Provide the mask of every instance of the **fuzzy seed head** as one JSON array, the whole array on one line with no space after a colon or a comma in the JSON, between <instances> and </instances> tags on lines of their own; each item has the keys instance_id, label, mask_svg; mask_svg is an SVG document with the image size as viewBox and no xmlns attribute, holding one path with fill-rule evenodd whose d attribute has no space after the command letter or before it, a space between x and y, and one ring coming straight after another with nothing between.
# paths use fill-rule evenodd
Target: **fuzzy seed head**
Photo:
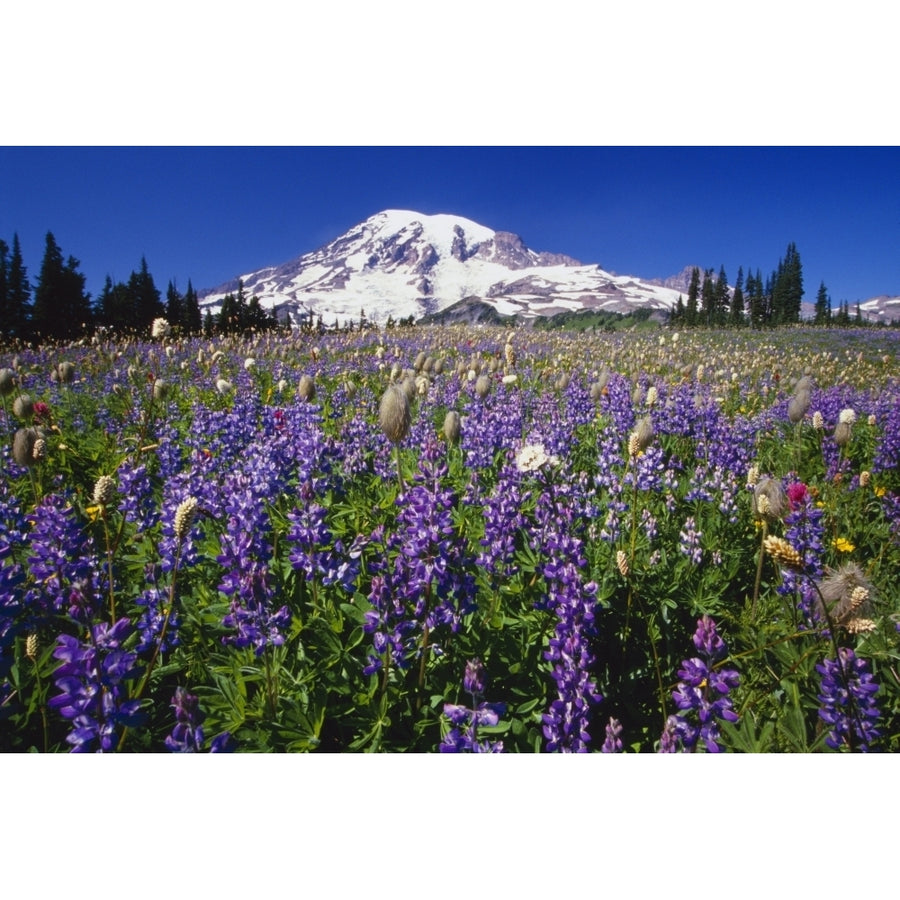
<instances>
[{"instance_id":1,"label":"fuzzy seed head","mask_svg":"<svg viewBox=\"0 0 900 900\"><path fill-rule=\"evenodd\" d=\"M760 516L765 516L771 519L781 519L788 511L789 506L787 496L781 483L770 477L764 475L754 487L754 512ZM766 501L764 509L760 502L763 497Z\"/></svg>"},{"instance_id":2,"label":"fuzzy seed head","mask_svg":"<svg viewBox=\"0 0 900 900\"><path fill-rule=\"evenodd\" d=\"M411 413L409 400L405 391L397 385L390 385L380 400L379 413L379 424L384 434L390 442L396 445L403 441L408 434L411 424Z\"/></svg>"},{"instance_id":3,"label":"fuzzy seed head","mask_svg":"<svg viewBox=\"0 0 900 900\"><path fill-rule=\"evenodd\" d=\"M38 433L36 428L21 428L16 431L13 438L12 455L14 461L17 465L29 467L34 464L34 451L35 445L38 439Z\"/></svg>"},{"instance_id":4,"label":"fuzzy seed head","mask_svg":"<svg viewBox=\"0 0 900 900\"><path fill-rule=\"evenodd\" d=\"M849 422L839 421L835 429L833 436L836 445L842 448L849 444L851 437L851 425Z\"/></svg>"},{"instance_id":5,"label":"fuzzy seed head","mask_svg":"<svg viewBox=\"0 0 900 900\"><path fill-rule=\"evenodd\" d=\"M154 400L161 401L165 400L169 396L170 386L166 381L160 378L156 378L153 383L153 394Z\"/></svg>"},{"instance_id":6,"label":"fuzzy seed head","mask_svg":"<svg viewBox=\"0 0 900 900\"><path fill-rule=\"evenodd\" d=\"M802 421L809 408L811 401L811 397L809 391L800 391L793 396L789 402L788 407L788 417L791 423L796 424Z\"/></svg>"},{"instance_id":7,"label":"fuzzy seed head","mask_svg":"<svg viewBox=\"0 0 900 900\"><path fill-rule=\"evenodd\" d=\"M32 417L34 408L34 403L31 397L26 394L21 394L14 400L12 409L14 414L19 418L26 421Z\"/></svg>"},{"instance_id":8,"label":"fuzzy seed head","mask_svg":"<svg viewBox=\"0 0 900 900\"><path fill-rule=\"evenodd\" d=\"M59 363L56 369L56 377L60 383L70 383L74 378L75 367L73 363L68 361L64 361Z\"/></svg>"},{"instance_id":9,"label":"fuzzy seed head","mask_svg":"<svg viewBox=\"0 0 900 900\"><path fill-rule=\"evenodd\" d=\"M6 368L2 368L0 371L0 396L7 396L13 392L15 388L15 373L12 369Z\"/></svg>"},{"instance_id":10,"label":"fuzzy seed head","mask_svg":"<svg viewBox=\"0 0 900 900\"><path fill-rule=\"evenodd\" d=\"M459 413L454 410L449 410L446 414L442 429L444 436L449 444L456 444L459 439L461 427L461 421Z\"/></svg>"},{"instance_id":11,"label":"fuzzy seed head","mask_svg":"<svg viewBox=\"0 0 900 900\"><path fill-rule=\"evenodd\" d=\"M308 374L303 374L299 381L297 394L300 399L306 402L312 402L315 398L315 385L312 376Z\"/></svg>"},{"instance_id":12,"label":"fuzzy seed head","mask_svg":"<svg viewBox=\"0 0 900 900\"><path fill-rule=\"evenodd\" d=\"M653 439L654 433L653 425L650 416L644 416L637 423L629 438L628 451L629 449L629 456L634 457L647 448Z\"/></svg>"},{"instance_id":13,"label":"fuzzy seed head","mask_svg":"<svg viewBox=\"0 0 900 900\"><path fill-rule=\"evenodd\" d=\"M863 618L869 611L871 599L874 593L874 588L868 580L859 565L849 561L836 570L830 570L818 584L817 600L820 606L824 604L836 624L847 627L851 620Z\"/></svg>"},{"instance_id":14,"label":"fuzzy seed head","mask_svg":"<svg viewBox=\"0 0 900 900\"><path fill-rule=\"evenodd\" d=\"M490 391L490 378L486 375L479 375L475 383L475 390L476 396L480 399L484 399Z\"/></svg>"},{"instance_id":15,"label":"fuzzy seed head","mask_svg":"<svg viewBox=\"0 0 900 900\"><path fill-rule=\"evenodd\" d=\"M165 318L159 317L153 320L151 327L151 335L153 339L162 339L169 335L170 330L170 326L168 322Z\"/></svg>"}]
</instances>

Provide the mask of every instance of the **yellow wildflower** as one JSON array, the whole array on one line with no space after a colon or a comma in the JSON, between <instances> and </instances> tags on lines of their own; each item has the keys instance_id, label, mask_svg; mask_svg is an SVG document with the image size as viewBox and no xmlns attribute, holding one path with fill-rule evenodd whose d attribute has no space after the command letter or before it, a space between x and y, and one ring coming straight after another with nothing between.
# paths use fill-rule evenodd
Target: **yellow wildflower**
<instances>
[{"instance_id":1,"label":"yellow wildflower","mask_svg":"<svg viewBox=\"0 0 900 900\"><path fill-rule=\"evenodd\" d=\"M832 540L832 546L839 552L851 552L855 550L855 545L845 538L840 537Z\"/></svg>"}]
</instances>

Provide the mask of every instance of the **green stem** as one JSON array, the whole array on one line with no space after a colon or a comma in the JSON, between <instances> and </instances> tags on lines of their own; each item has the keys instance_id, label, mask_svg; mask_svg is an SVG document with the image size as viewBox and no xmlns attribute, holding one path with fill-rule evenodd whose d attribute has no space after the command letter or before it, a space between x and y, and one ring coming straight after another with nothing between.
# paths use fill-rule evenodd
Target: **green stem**
<instances>
[{"instance_id":1,"label":"green stem","mask_svg":"<svg viewBox=\"0 0 900 900\"><path fill-rule=\"evenodd\" d=\"M764 544L768 533L767 524L764 518L762 521L762 531L753 592L751 610L751 617L755 620L758 598L760 589L763 563L765 552Z\"/></svg>"}]
</instances>

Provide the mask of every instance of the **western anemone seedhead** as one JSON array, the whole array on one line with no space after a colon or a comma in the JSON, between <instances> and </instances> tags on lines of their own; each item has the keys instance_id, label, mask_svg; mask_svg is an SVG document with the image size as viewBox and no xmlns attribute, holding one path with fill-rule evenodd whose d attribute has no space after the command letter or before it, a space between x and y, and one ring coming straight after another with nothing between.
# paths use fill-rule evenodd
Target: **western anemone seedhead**
<instances>
[{"instance_id":1,"label":"western anemone seedhead","mask_svg":"<svg viewBox=\"0 0 900 900\"><path fill-rule=\"evenodd\" d=\"M787 496L780 482L768 476L764 476L759 480L754 489L753 500L754 514L761 517L766 517L774 520L781 519L788 511L789 506Z\"/></svg>"},{"instance_id":2,"label":"western anemone seedhead","mask_svg":"<svg viewBox=\"0 0 900 900\"><path fill-rule=\"evenodd\" d=\"M153 381L153 396L156 401L163 401L168 397L170 389L169 385L165 380L158 378Z\"/></svg>"},{"instance_id":3,"label":"western anemone seedhead","mask_svg":"<svg viewBox=\"0 0 900 900\"><path fill-rule=\"evenodd\" d=\"M15 388L15 373L12 369L6 368L2 368L0 371L0 396L7 396L13 392Z\"/></svg>"},{"instance_id":4,"label":"western anemone seedhead","mask_svg":"<svg viewBox=\"0 0 900 900\"><path fill-rule=\"evenodd\" d=\"M802 421L809 408L811 401L811 396L809 391L798 391L790 400L788 406L788 417L791 423L796 424Z\"/></svg>"},{"instance_id":5,"label":"western anemone seedhead","mask_svg":"<svg viewBox=\"0 0 900 900\"><path fill-rule=\"evenodd\" d=\"M61 383L71 383L74 378L75 368L73 363L68 361L63 361L58 364L55 370L57 380Z\"/></svg>"},{"instance_id":6,"label":"western anemone seedhead","mask_svg":"<svg viewBox=\"0 0 900 900\"><path fill-rule=\"evenodd\" d=\"M449 444L455 444L459 439L461 427L461 421L459 413L454 410L449 410L446 414L443 425L443 433L446 439Z\"/></svg>"},{"instance_id":7,"label":"western anemone seedhead","mask_svg":"<svg viewBox=\"0 0 900 900\"><path fill-rule=\"evenodd\" d=\"M300 379L297 394L300 399L306 402L312 402L315 398L315 386L313 378L308 374L303 374Z\"/></svg>"},{"instance_id":8,"label":"western anemone seedhead","mask_svg":"<svg viewBox=\"0 0 900 900\"><path fill-rule=\"evenodd\" d=\"M860 566L854 562L849 562L834 570L829 570L824 578L817 583L818 591L817 599L820 615L822 611L822 604L827 609L834 623L840 626L848 627L857 620L864 619L871 611L871 604L874 594L874 588L863 572Z\"/></svg>"},{"instance_id":9,"label":"western anemone seedhead","mask_svg":"<svg viewBox=\"0 0 900 900\"><path fill-rule=\"evenodd\" d=\"M36 428L29 427L19 429L15 432L13 440L12 453L13 459L16 464L20 466L29 467L35 463L34 448L40 436Z\"/></svg>"},{"instance_id":10,"label":"western anemone seedhead","mask_svg":"<svg viewBox=\"0 0 900 900\"><path fill-rule=\"evenodd\" d=\"M409 399L405 391L397 385L391 385L387 389L381 399L379 409L379 424L384 434L391 443L398 444L407 436L411 425L411 413Z\"/></svg>"},{"instance_id":11,"label":"western anemone seedhead","mask_svg":"<svg viewBox=\"0 0 900 900\"><path fill-rule=\"evenodd\" d=\"M32 417L34 408L34 403L31 397L26 394L18 395L13 403L13 413L19 418L26 421Z\"/></svg>"},{"instance_id":12,"label":"western anemone seedhead","mask_svg":"<svg viewBox=\"0 0 900 900\"><path fill-rule=\"evenodd\" d=\"M637 423L629 438L628 447L629 456L634 457L647 448L653 439L654 433L652 421L650 416L644 416Z\"/></svg>"},{"instance_id":13,"label":"western anemone seedhead","mask_svg":"<svg viewBox=\"0 0 900 900\"><path fill-rule=\"evenodd\" d=\"M842 448L849 444L851 437L851 424L846 421L839 421L834 431L833 438L837 446Z\"/></svg>"},{"instance_id":14,"label":"western anemone seedhead","mask_svg":"<svg viewBox=\"0 0 900 900\"><path fill-rule=\"evenodd\" d=\"M164 339L170 332L170 326L168 322L165 318L159 317L153 320L151 327L151 335L153 339Z\"/></svg>"},{"instance_id":15,"label":"western anemone seedhead","mask_svg":"<svg viewBox=\"0 0 900 900\"><path fill-rule=\"evenodd\" d=\"M490 378L486 375L479 375L475 383L475 393L479 399L484 399L490 391Z\"/></svg>"}]
</instances>

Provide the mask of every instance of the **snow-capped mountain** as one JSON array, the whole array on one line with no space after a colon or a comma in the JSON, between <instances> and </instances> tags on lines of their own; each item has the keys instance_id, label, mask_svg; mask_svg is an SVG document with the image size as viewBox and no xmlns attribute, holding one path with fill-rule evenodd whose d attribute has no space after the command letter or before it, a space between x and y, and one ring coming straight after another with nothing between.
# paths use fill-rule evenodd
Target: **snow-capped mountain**
<instances>
[{"instance_id":1,"label":"snow-capped mountain","mask_svg":"<svg viewBox=\"0 0 900 900\"><path fill-rule=\"evenodd\" d=\"M603 309L624 312L638 308L669 309L683 292L672 287L606 272L597 265L585 265L563 254L534 252L515 234L494 230L454 214L424 215L413 211L387 210L369 218L321 248L276 267L265 268L200 294L200 307L216 314L226 293L236 293L241 281L247 298L257 295L263 307L296 324L313 313L327 325L359 320L363 313L368 321L382 324L390 317L397 320L412 316L415 320L444 311L460 301L480 300L502 315L530 318L581 309Z\"/></svg>"},{"instance_id":2,"label":"snow-capped mountain","mask_svg":"<svg viewBox=\"0 0 900 900\"><path fill-rule=\"evenodd\" d=\"M900 321L900 296L881 295L870 299L860 304L860 312L863 319L868 322L882 323L889 324L895 321ZM855 317L856 305L850 304L849 311L851 317Z\"/></svg>"}]
</instances>

